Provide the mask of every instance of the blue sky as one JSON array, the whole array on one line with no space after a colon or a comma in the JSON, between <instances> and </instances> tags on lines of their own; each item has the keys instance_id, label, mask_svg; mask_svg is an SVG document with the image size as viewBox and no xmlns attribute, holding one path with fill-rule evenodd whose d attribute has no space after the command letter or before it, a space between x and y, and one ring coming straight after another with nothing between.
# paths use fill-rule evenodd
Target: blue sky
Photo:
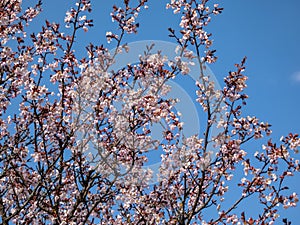
<instances>
[{"instance_id":1,"label":"blue sky","mask_svg":"<svg viewBox=\"0 0 300 225\"><path fill-rule=\"evenodd\" d=\"M212 22L208 29L213 35L214 43L213 47L217 50L218 62L210 67L217 77L221 85L223 78L233 67L234 63L238 63L244 56L248 56L246 74L249 78L247 93L250 97L245 112L250 115L255 115L262 120L272 124L273 140L279 140L280 136L285 135L291 132L300 133L300 107L299 103L300 91L300 9L300 0L294 0L285 1L279 0L241 0L217 1L225 10L221 15L214 17ZM154 40L173 41L168 36L167 28L171 26L176 28L180 17L174 17L171 10L165 11L165 1L149 0L149 10L141 12L140 21L141 25L138 34L128 38L127 42L146 40ZM105 43L105 32L115 28L110 19L109 14L112 4L119 1L101 1L97 0L95 5L93 14L96 26L88 33L79 34L80 42L75 44L80 48L91 41L97 44ZM49 21L63 22L64 13L68 7L66 1L52 0L44 3L44 12L30 28L35 31L46 17ZM283 211L282 218L288 216L296 224L300 218L298 214L300 207L287 211ZM300 175L293 178L290 182L291 189L299 193ZM107 48L114 48L112 44Z\"/></svg>"}]
</instances>

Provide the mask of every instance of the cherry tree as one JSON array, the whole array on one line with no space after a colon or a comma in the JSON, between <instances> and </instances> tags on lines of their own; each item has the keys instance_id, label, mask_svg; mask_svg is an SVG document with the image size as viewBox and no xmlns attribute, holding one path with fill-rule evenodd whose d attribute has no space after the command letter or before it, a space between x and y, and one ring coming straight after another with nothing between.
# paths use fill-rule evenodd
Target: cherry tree
<instances>
[{"instance_id":1,"label":"cherry tree","mask_svg":"<svg viewBox=\"0 0 300 225\"><path fill-rule=\"evenodd\" d=\"M296 157L300 144L299 134L288 134L276 143L265 137L271 135L270 125L253 116L244 115L243 111L248 97L245 92L247 78L244 74L246 58L242 59L224 79L224 88L218 89L205 71L208 65L217 62L216 52L212 47L211 34L205 30L210 21L223 11L222 7L209 0L172 0L165 6L180 18L179 27L169 28L170 39L178 45L176 58L169 58L160 51L153 53L153 45L146 46L137 63L116 70L112 69L119 54L132 51L123 38L139 32L139 14L148 9L147 0L124 0L113 6L110 15L117 29L106 32L106 40L116 46L111 52L105 43L101 45L90 44L85 47L86 56L79 58L74 47L79 31L88 32L94 24L90 14L94 5L89 0L78 0L66 13L63 25L47 20L39 33L28 33L28 26L32 20L37 19L43 7L41 0L25 9L21 0L1 0L0 5L0 151L0 219L2 224L179 224L273 224L278 220L289 225L289 220L279 218L279 208L296 207L298 196L285 185L286 179L300 170L299 161ZM189 136L184 136L184 126L180 113L176 111L177 99L168 98L166 94L170 91L169 80L189 74L192 67L198 67L200 72L196 85L197 102L201 106L206 122L203 132ZM154 171L143 169L153 148L163 150L157 183L150 184ZM151 124L159 123L163 129L163 140L155 140L152 136ZM254 198L258 212L254 216L240 206L246 202L252 203ZM264 143L262 148L253 150L247 147L248 142ZM211 134L214 127L218 128L218 134Z\"/></svg>"}]
</instances>

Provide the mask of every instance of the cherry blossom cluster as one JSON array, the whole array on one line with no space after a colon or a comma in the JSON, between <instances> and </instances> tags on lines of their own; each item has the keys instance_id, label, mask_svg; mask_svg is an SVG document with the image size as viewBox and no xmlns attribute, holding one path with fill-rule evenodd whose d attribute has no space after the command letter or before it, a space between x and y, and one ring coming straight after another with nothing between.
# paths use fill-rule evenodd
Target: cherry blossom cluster
<instances>
[{"instance_id":1,"label":"cherry blossom cluster","mask_svg":"<svg viewBox=\"0 0 300 225\"><path fill-rule=\"evenodd\" d=\"M181 29L180 32L182 36L178 38L174 30L170 28L171 37L176 37L180 44L184 46L188 41L191 45L195 45L198 50L200 46L205 46L205 56L202 57L202 61L210 63L215 62L216 58L215 54L215 50L209 50L212 44L211 36L212 34L205 31L205 27L210 23L212 15L220 14L223 10L217 3L212 6L209 5L209 1L203 1L199 2L195 0L191 1L182 0L176 1L174 0L167 4L166 8L169 9L169 8L173 9L174 14L182 13L180 24L179 25Z\"/></svg>"},{"instance_id":2,"label":"cherry blossom cluster","mask_svg":"<svg viewBox=\"0 0 300 225\"><path fill-rule=\"evenodd\" d=\"M13 0L11 1L7 0L3 0L5 1L1 1L0 5L1 9L0 16L0 22L1 32L0 36L1 40L1 45L5 45L10 39L16 39L24 37L26 37L26 32L24 32L24 26L28 25L28 21L29 22L39 14L41 10L41 2L38 2L35 6L31 7L30 7L26 10L22 12L21 6L22 2L21 0ZM20 42L23 39L19 39Z\"/></svg>"},{"instance_id":3,"label":"cherry blossom cluster","mask_svg":"<svg viewBox=\"0 0 300 225\"><path fill-rule=\"evenodd\" d=\"M136 33L139 26L138 15L143 9L147 9L146 0L133 1L124 0L122 6L113 6L111 17L118 26L118 31L107 31L106 36L108 42L114 40L115 48L112 52L104 45L97 46L92 43L85 47L87 57L80 58L75 53L74 44L80 30L87 32L94 22L87 15L92 9L91 1L79 0L66 14L64 24L68 29L65 33L61 32L61 24L47 20L39 32L27 35L27 25L41 12L42 2L23 10L21 0L5 0L0 2L0 208L0 220L3 225L16 224L104 224L194 224L273 224L279 219L280 207L286 209L296 206L299 201L297 192L288 190L285 181L300 171L299 156L300 139L298 134L289 134L278 144L266 138L271 134L271 125L261 121L255 116L244 115L243 111L248 97L245 92L247 78L244 74L246 59L235 65L235 70L228 73L224 80L224 87L219 90L207 71L207 63L216 62L215 50L211 50L212 45L211 34L205 32L212 16L220 14L223 9L209 0L171 0L166 6L182 16L179 24L180 34L176 34L175 29L170 28L170 37L177 41L176 58L170 59L160 51L154 52L153 45L147 46L138 63L111 70L119 54L132 51L123 40L126 35ZM186 137L183 132L184 126L181 120L181 114L175 110L178 100L166 97L171 88L166 81L190 73L193 68L200 69L199 78L196 84L196 101L202 109L206 122L199 133ZM149 153L154 150L161 151L161 164L159 168L158 182L150 185L154 171L143 167L149 160ZM239 208L240 204L256 198L258 213L253 215ZM162 128L162 140L154 140L151 126L158 123ZM255 149L247 143L259 143Z\"/></svg>"},{"instance_id":4,"label":"cherry blossom cluster","mask_svg":"<svg viewBox=\"0 0 300 225\"><path fill-rule=\"evenodd\" d=\"M113 6L113 10L110 14L113 22L118 23L118 27L121 31L121 36L123 36L125 31L127 34L136 33L139 26L139 24L136 20L141 10L141 8L143 8L147 9L148 7L146 4L148 0L142 0L136 5L138 6L131 6L132 4L130 0L125 0L124 3L124 8L116 6L116 5ZM110 31L109 30L106 34L107 39L108 43L110 43L112 39L116 39L118 41L120 37L118 36L120 35L115 34Z\"/></svg>"},{"instance_id":5,"label":"cherry blossom cluster","mask_svg":"<svg viewBox=\"0 0 300 225\"><path fill-rule=\"evenodd\" d=\"M71 25L73 25L75 29L77 29L81 28L86 32L87 32L89 27L93 26L93 20L89 19L87 19L87 16L80 13L78 12L90 12L92 11L91 4L89 0L86 0L82 1L76 2L76 8L71 8L68 12L67 10L66 15L64 21L66 24L66 28L70 28Z\"/></svg>"},{"instance_id":6,"label":"cherry blossom cluster","mask_svg":"<svg viewBox=\"0 0 300 225\"><path fill-rule=\"evenodd\" d=\"M132 165L140 167L145 159L145 156L138 156L152 148L156 148L156 142L147 134L151 133L148 127L151 123L156 123L164 119L168 124L169 129L180 126L180 123L175 115L171 114L172 100L162 98L169 90L164 80L169 79L169 73L165 72L163 68L167 58L159 54L144 55L139 65L130 66L112 74L103 70L103 63L99 66L91 61L82 74L81 80L77 85L77 90L75 95L78 100L76 104L75 113L77 120L75 124L75 128L79 128L79 132L83 137L82 142L77 144L83 149L88 146L87 143L91 143L97 155L92 156L102 164L96 166L98 170L113 174L118 177L120 174L121 167L133 170ZM134 174L133 178L140 177ZM91 151L89 148L84 151ZM130 176L134 173L131 171Z\"/></svg>"}]
</instances>

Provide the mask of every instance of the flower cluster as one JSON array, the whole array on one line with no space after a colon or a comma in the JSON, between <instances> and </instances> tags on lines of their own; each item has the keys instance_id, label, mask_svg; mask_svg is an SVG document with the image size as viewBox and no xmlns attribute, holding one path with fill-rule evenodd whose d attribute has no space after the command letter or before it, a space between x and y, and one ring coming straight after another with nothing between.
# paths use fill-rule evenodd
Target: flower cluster
<instances>
[{"instance_id":1,"label":"flower cluster","mask_svg":"<svg viewBox=\"0 0 300 225\"><path fill-rule=\"evenodd\" d=\"M71 8L68 12L67 10L66 15L64 21L66 24L66 28L70 28L72 24L76 30L77 29L82 28L86 33L88 30L88 28L93 26L93 20L89 19L87 19L87 17L88 16L79 14L79 12L86 12L86 11L90 13L92 11L91 4L89 0L84 0L76 3L76 8Z\"/></svg>"},{"instance_id":2,"label":"flower cluster","mask_svg":"<svg viewBox=\"0 0 300 225\"><path fill-rule=\"evenodd\" d=\"M0 6L1 10L0 15L0 27L1 33L0 35L1 45L5 45L9 40L13 39L17 39L18 41L19 42L23 40L22 37L26 37L26 33L24 30L24 26L28 25L28 21L29 22L39 14L41 10L41 2L39 2L33 7L28 8L25 12L21 12L21 7L22 1L20 0L15 0L9 1L3 0L5 1L1 1Z\"/></svg>"},{"instance_id":3,"label":"flower cluster","mask_svg":"<svg viewBox=\"0 0 300 225\"><path fill-rule=\"evenodd\" d=\"M149 7L146 4L148 0L143 0L139 1L138 5L133 7L130 3L131 3L130 0L123 1L125 5L124 8L120 7L118 7L115 5L113 6L113 10L110 15L111 15L112 21L118 23L118 28L121 29L121 33L120 37L117 35L118 34L114 34L110 31L106 32L106 35L108 43L110 43L112 39L119 40L121 39L118 39L122 36L123 36L125 32L129 34L133 33L137 33L137 30L139 26L139 23L135 21L140 12L142 7L146 9Z\"/></svg>"},{"instance_id":4,"label":"flower cluster","mask_svg":"<svg viewBox=\"0 0 300 225\"><path fill-rule=\"evenodd\" d=\"M153 52L153 46L145 46L145 50L138 63L111 70L119 54L132 51L124 42L125 35L137 32L139 25L136 20L140 12L147 7L146 0L133 1L124 0L122 7L114 6L110 17L118 24L119 33L111 31L106 33L107 42L114 41L117 47L111 52L103 45L98 46L91 44L85 47L87 56L80 59L75 52L74 46L79 29L87 32L94 22L87 15L93 8L90 0L78 0L75 6L66 12L65 23L66 33L61 32L60 24L47 20L39 33L27 35L25 26L40 13L42 5L40 1L34 6L23 10L21 0L3 0L0 4L0 194L0 220L2 224L90 224L194 224L274 224L279 217L279 207L288 208L296 206L299 200L297 193L289 191L285 181L300 170L297 154L300 146L299 134L289 134L282 138L279 145L264 137L271 135L271 125L253 116L245 116L242 110L248 97L245 92L247 78L244 73L246 59L235 65L236 69L225 77L224 87L220 90L211 79L206 63L216 62L215 50L210 49L212 45L211 34L205 32L212 16L220 14L223 9L209 0L172 0L166 6L173 9L174 13L182 15L179 25L180 35L176 34L175 29L170 28L170 37L174 38L178 45L175 59L170 59L159 51ZM181 114L175 110L177 100L166 97L171 88L166 84L168 80L187 74L194 68L199 69L199 78L196 84L197 103L202 109L206 122L200 133L185 137ZM149 160L151 150L162 151L157 183L150 185L155 171L143 168ZM238 211L240 204L252 198L258 198L258 213L253 215L245 211ZM152 124L162 127L162 140L156 140L153 136ZM252 150L251 143L266 143Z\"/></svg>"},{"instance_id":5,"label":"flower cluster","mask_svg":"<svg viewBox=\"0 0 300 225\"><path fill-rule=\"evenodd\" d=\"M175 15L176 14L182 12L181 20L179 25L181 29L180 32L183 37L177 38L173 29L170 29L171 33L170 37L176 37L180 44L184 46L188 41L191 45L195 45L198 49L201 45L206 47L205 56L201 59L205 62L211 63L215 62L217 58L214 54L216 50L209 50L212 44L211 36L212 34L205 31L205 27L210 23L212 15L220 14L223 10L218 4L215 4L211 7L209 6L208 1L199 2L195 0L191 1L187 1L183 0L177 1L174 0L167 4L166 9L172 8Z\"/></svg>"}]
</instances>

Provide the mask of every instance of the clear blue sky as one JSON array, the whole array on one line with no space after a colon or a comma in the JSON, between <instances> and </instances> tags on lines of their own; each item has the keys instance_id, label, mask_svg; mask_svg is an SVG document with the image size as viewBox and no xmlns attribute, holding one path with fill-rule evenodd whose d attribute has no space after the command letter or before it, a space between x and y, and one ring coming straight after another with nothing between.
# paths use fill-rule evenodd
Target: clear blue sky
<instances>
[{"instance_id":1,"label":"clear blue sky","mask_svg":"<svg viewBox=\"0 0 300 225\"><path fill-rule=\"evenodd\" d=\"M300 0L294 0L284 1L280 0L226 0L217 2L225 9L222 15L214 17L211 24L207 29L213 33L214 44L219 58L217 63L211 66L221 85L224 76L233 68L233 64L239 62L244 56L248 57L246 74L249 78L247 93L250 97L248 101L246 112L272 124L273 140L279 140L280 136L293 132L300 133L300 100L300 17ZM156 0L149 0L149 11L142 11L140 18L140 27L138 35L132 36L127 40L128 42L149 39L169 41L167 27L176 27L180 17L172 17L172 12L164 10L166 1ZM79 38L83 42L77 43L79 48L92 41L98 44L105 43L105 32L111 30L116 26L111 23L109 15L110 7L115 1L101 1L97 0L95 5L93 14L96 26L88 34L82 33ZM63 22L64 12L68 7L66 2L74 2L70 1L51 0L44 3L45 11L31 27L35 31L46 17L50 21ZM282 218L287 216L294 222L291 224L297 224L300 219L299 211L300 207L282 212ZM299 193L300 176L298 175L290 180L291 189Z\"/></svg>"}]
</instances>

